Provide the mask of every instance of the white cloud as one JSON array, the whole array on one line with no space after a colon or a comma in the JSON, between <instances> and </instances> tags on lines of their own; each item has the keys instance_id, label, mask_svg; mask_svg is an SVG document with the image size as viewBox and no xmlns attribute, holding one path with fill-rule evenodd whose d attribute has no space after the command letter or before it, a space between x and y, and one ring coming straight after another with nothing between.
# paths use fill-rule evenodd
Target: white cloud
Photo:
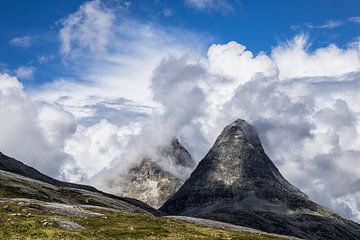
<instances>
[{"instance_id":1,"label":"white cloud","mask_svg":"<svg viewBox=\"0 0 360 240\"><path fill-rule=\"evenodd\" d=\"M332 20L328 20L321 24L317 25L309 23L307 23L300 25L295 25L291 26L291 29L296 30L303 28L309 29L311 30L328 29L332 29L337 28L346 24L346 21ZM350 21L352 21L351 19L350 17Z\"/></svg>"},{"instance_id":2,"label":"white cloud","mask_svg":"<svg viewBox=\"0 0 360 240\"><path fill-rule=\"evenodd\" d=\"M37 58L39 59L37 59L40 64L44 64L52 61L55 59L55 55L49 54L51 55L41 55Z\"/></svg>"},{"instance_id":3,"label":"white cloud","mask_svg":"<svg viewBox=\"0 0 360 240\"><path fill-rule=\"evenodd\" d=\"M323 24L319 26L315 26L318 28L321 28L332 29L343 25L344 23L341 21L337 21L329 20L327 21Z\"/></svg>"},{"instance_id":4,"label":"white cloud","mask_svg":"<svg viewBox=\"0 0 360 240\"><path fill-rule=\"evenodd\" d=\"M32 101L23 90L23 86L17 79L6 74L0 74L0 113L1 117L0 124L0 150L4 153L14 157L44 172L53 176L58 176L60 172L60 166L66 161L71 160L71 157L63 152L63 147L67 138L70 137L75 130L75 124L73 116L69 113L64 111L58 107L50 105Z\"/></svg>"},{"instance_id":5,"label":"white cloud","mask_svg":"<svg viewBox=\"0 0 360 240\"><path fill-rule=\"evenodd\" d=\"M93 54L98 54L106 52L108 44L111 38L111 27L115 18L115 16L111 10L104 7L100 0L96 0L94 1L90 1L80 6L79 10L62 21L63 27L60 32L61 42L61 51L64 55L75 54L74 49L84 49L88 50Z\"/></svg>"},{"instance_id":6,"label":"white cloud","mask_svg":"<svg viewBox=\"0 0 360 240\"><path fill-rule=\"evenodd\" d=\"M312 29L331 29L339 27L345 24L341 21L337 21L329 20L324 23L320 25L305 24L306 27Z\"/></svg>"},{"instance_id":7,"label":"white cloud","mask_svg":"<svg viewBox=\"0 0 360 240\"><path fill-rule=\"evenodd\" d=\"M21 66L16 69L15 70L15 76L19 79L24 80L31 79L35 73L36 71L36 67L32 66Z\"/></svg>"},{"instance_id":8,"label":"white cloud","mask_svg":"<svg viewBox=\"0 0 360 240\"><path fill-rule=\"evenodd\" d=\"M230 12L234 10L233 6L229 1L225 0L185 0L185 4L188 5L188 6L200 11L212 11L225 13Z\"/></svg>"},{"instance_id":9,"label":"white cloud","mask_svg":"<svg viewBox=\"0 0 360 240\"><path fill-rule=\"evenodd\" d=\"M319 48L312 52L308 51L308 38L304 35L299 35L288 43L275 47L272 52L272 57L278 66L281 80L282 79L308 77L333 76L339 76L347 73L359 71L360 69L360 62L359 51L355 48L341 49L333 44L323 48Z\"/></svg>"},{"instance_id":10,"label":"white cloud","mask_svg":"<svg viewBox=\"0 0 360 240\"><path fill-rule=\"evenodd\" d=\"M32 37L28 36L25 36L21 37L17 37L10 40L9 43L10 44L17 47L21 47L26 48L30 47L33 41Z\"/></svg>"},{"instance_id":11,"label":"white cloud","mask_svg":"<svg viewBox=\"0 0 360 240\"><path fill-rule=\"evenodd\" d=\"M355 17L351 17L350 16L349 21L359 24L360 24L360 16L353 16Z\"/></svg>"},{"instance_id":12,"label":"white cloud","mask_svg":"<svg viewBox=\"0 0 360 240\"><path fill-rule=\"evenodd\" d=\"M66 163L63 167L62 173L64 178L76 182L89 180L89 179L97 174L102 170L109 169L114 162L121 162L126 145L127 146L130 136L137 134L138 128L136 125L119 127L103 119L98 123L87 128L79 125L75 134L66 144L64 148L65 152L73 156L76 161ZM126 168L126 162L122 162L122 167Z\"/></svg>"}]
</instances>

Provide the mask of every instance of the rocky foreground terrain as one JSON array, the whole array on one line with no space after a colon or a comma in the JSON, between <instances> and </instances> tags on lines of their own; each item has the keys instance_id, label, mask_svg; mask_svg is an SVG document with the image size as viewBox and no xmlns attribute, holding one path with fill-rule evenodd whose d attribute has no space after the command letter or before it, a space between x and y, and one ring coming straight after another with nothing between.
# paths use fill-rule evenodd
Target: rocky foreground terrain
<instances>
[{"instance_id":1,"label":"rocky foreground terrain","mask_svg":"<svg viewBox=\"0 0 360 240\"><path fill-rule=\"evenodd\" d=\"M283 177L264 151L255 129L244 120L238 120L225 127L213 146L185 183L160 209L170 215L180 215L204 218L245 226L269 232L294 236L306 239L360 239L360 225L352 221L347 220L310 200L305 194L291 184Z\"/></svg>"}]
</instances>

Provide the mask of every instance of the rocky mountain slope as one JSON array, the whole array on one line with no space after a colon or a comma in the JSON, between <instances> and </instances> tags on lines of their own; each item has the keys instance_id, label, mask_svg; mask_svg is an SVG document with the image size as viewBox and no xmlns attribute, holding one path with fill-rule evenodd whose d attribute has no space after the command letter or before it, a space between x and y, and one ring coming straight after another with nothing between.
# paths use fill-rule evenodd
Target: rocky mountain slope
<instances>
[{"instance_id":1,"label":"rocky mountain slope","mask_svg":"<svg viewBox=\"0 0 360 240\"><path fill-rule=\"evenodd\" d=\"M225 127L213 146L185 183L160 209L170 215L178 215L193 216L226 222L258 229L263 231L295 236L307 239L360 239L360 225L356 223L342 218L331 211L309 200L307 196L298 189L290 184L281 174L263 150L260 140L254 128L243 120L238 120Z\"/></svg>"},{"instance_id":2,"label":"rocky mountain slope","mask_svg":"<svg viewBox=\"0 0 360 240\"><path fill-rule=\"evenodd\" d=\"M97 190L93 187L84 185L70 183L57 180L53 178L49 177L35 169L15 159L5 155L1 152L0 153L0 170L1 170L17 174L26 177L36 180L37 180L57 186L68 187L79 188L93 191Z\"/></svg>"},{"instance_id":3,"label":"rocky mountain slope","mask_svg":"<svg viewBox=\"0 0 360 240\"><path fill-rule=\"evenodd\" d=\"M190 154L180 143L177 139L173 139L171 144L160 149L155 159L150 157L146 157L136 166L131 169L125 177L121 194L123 196L134 198L144 202L155 208L160 208L166 200L180 188L184 181L181 177L191 173L195 166L195 163Z\"/></svg>"},{"instance_id":4,"label":"rocky mountain slope","mask_svg":"<svg viewBox=\"0 0 360 240\"><path fill-rule=\"evenodd\" d=\"M135 199L121 197L102 192L91 186L81 185L64 182L51 178L41 173L35 169L1 153L0 158L0 185L0 197L23 197L46 201L70 204L86 204L113 208L127 212L131 212L146 213L154 215L161 215L160 213L151 207L144 203Z\"/></svg>"},{"instance_id":5,"label":"rocky mountain slope","mask_svg":"<svg viewBox=\"0 0 360 240\"><path fill-rule=\"evenodd\" d=\"M0 160L0 167L9 171L0 170L0 239L14 240L21 239L41 239L45 240L56 239L78 240L141 239L239 239L270 240L293 239L285 236L278 236L245 228L236 228L222 224L210 222L205 222L201 219L178 219L162 217L160 212L139 201L133 199L120 197L101 192L92 187L63 182L53 179L18 161L2 154Z\"/></svg>"}]
</instances>

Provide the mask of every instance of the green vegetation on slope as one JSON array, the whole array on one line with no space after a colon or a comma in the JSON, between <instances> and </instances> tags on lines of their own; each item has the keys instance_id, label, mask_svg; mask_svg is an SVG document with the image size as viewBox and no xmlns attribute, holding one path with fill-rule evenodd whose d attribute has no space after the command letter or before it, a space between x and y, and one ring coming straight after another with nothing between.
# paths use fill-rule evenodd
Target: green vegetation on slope
<instances>
[{"instance_id":1,"label":"green vegetation on slope","mask_svg":"<svg viewBox=\"0 0 360 240\"><path fill-rule=\"evenodd\" d=\"M200 227L177 220L161 217L156 217L140 214L127 214L101 211L102 216L80 217L61 216L25 207L20 204L9 203L5 201L0 203L0 239L16 240L14 239L29 240L37 239L42 240L59 239L68 240L79 240L81 239L92 240L133 239L169 239L173 240L182 239L248 239L260 240L283 239L264 235L234 232L230 231ZM69 220L86 228L80 231L73 231L65 230L57 226L55 218Z\"/></svg>"}]
</instances>

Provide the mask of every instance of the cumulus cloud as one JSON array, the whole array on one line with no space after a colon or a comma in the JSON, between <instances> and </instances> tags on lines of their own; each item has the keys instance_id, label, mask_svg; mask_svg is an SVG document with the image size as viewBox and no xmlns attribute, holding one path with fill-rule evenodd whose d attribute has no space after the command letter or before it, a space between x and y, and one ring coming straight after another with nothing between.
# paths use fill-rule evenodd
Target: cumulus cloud
<instances>
[{"instance_id":1,"label":"cumulus cloud","mask_svg":"<svg viewBox=\"0 0 360 240\"><path fill-rule=\"evenodd\" d=\"M21 66L16 69L15 70L15 76L19 79L24 80L31 79L35 73L36 71L36 67L32 66Z\"/></svg>"},{"instance_id":2,"label":"cumulus cloud","mask_svg":"<svg viewBox=\"0 0 360 240\"><path fill-rule=\"evenodd\" d=\"M64 149L66 153L74 157L75 161L70 161L65 164L62 169L63 178L77 182L84 182L97 174L102 170L110 168L114 162L121 162L121 165L124 169L129 162L122 162L121 161L122 154L126 151L125 147L126 147L130 137L137 134L138 130L138 126L134 125L124 126L120 127L111 123L104 119L97 123L87 128L82 126L79 126L74 136L68 141L67 141ZM120 168L118 173L120 173Z\"/></svg>"},{"instance_id":3,"label":"cumulus cloud","mask_svg":"<svg viewBox=\"0 0 360 240\"><path fill-rule=\"evenodd\" d=\"M33 38L29 36L25 36L21 37L17 37L10 40L9 43L10 44L17 47L21 47L26 48L30 47L33 41Z\"/></svg>"},{"instance_id":4,"label":"cumulus cloud","mask_svg":"<svg viewBox=\"0 0 360 240\"><path fill-rule=\"evenodd\" d=\"M308 37L302 34L297 36L291 41L286 44L283 44L274 48L272 52L272 57L278 66L279 68L279 79L297 78L308 77L331 76L342 75L347 73L359 71L360 69L360 62L358 49L354 48L342 49L338 48L336 45L332 44L326 47L316 49L313 53L308 50Z\"/></svg>"},{"instance_id":5,"label":"cumulus cloud","mask_svg":"<svg viewBox=\"0 0 360 240\"><path fill-rule=\"evenodd\" d=\"M60 172L60 166L66 161L71 160L71 157L62 151L64 145L67 138L71 136L75 130L75 124L73 116L69 113L64 111L60 108L55 106L32 101L29 97L23 90L23 86L17 79L6 74L0 74L0 112L1 116L0 125L0 148L2 152L21 160L30 165L52 176L59 176Z\"/></svg>"}]
</instances>

